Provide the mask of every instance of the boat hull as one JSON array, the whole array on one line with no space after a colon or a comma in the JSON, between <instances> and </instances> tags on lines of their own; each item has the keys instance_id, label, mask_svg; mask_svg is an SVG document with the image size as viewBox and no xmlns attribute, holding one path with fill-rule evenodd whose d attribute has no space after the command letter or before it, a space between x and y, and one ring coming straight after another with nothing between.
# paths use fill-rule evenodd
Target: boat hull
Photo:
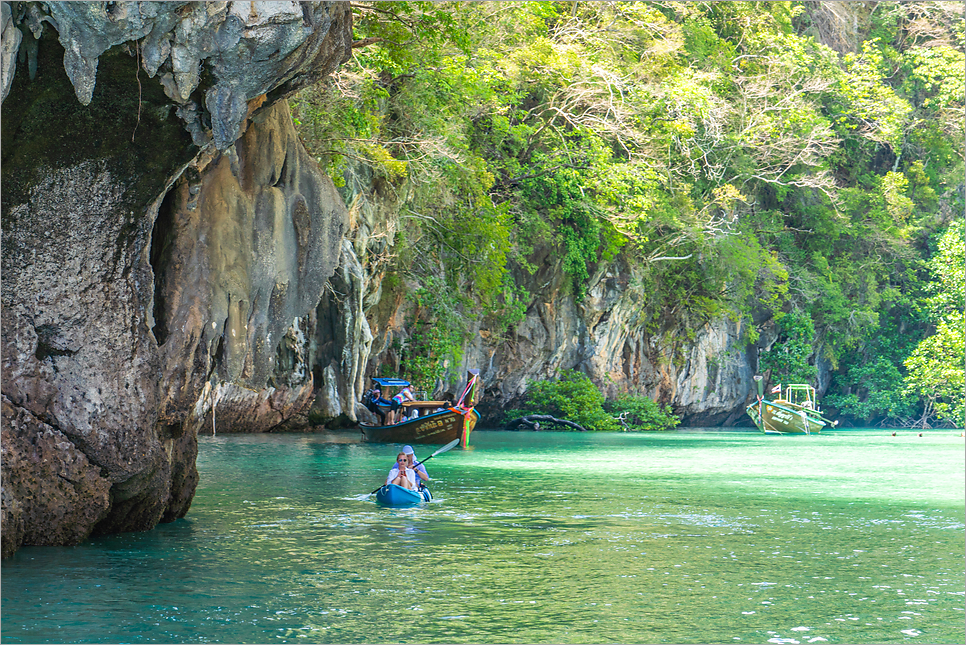
<instances>
[{"instance_id":1,"label":"boat hull","mask_svg":"<svg viewBox=\"0 0 966 645\"><path fill-rule=\"evenodd\" d=\"M461 446L465 448L469 440L469 436L481 416L474 410L461 410L457 408L449 408L443 411L433 413L393 425L381 426L360 425L363 441L373 443L438 444L445 444L459 438Z\"/></svg>"},{"instance_id":2,"label":"boat hull","mask_svg":"<svg viewBox=\"0 0 966 645\"><path fill-rule=\"evenodd\" d=\"M413 491L394 484L386 484L376 492L376 500L380 505L397 507L404 506L413 506L425 502L431 501L432 496L428 488L424 488L419 491Z\"/></svg>"},{"instance_id":3,"label":"boat hull","mask_svg":"<svg viewBox=\"0 0 966 645\"><path fill-rule=\"evenodd\" d=\"M807 434L820 433L822 428L826 426L826 422L818 417L816 412L804 408L800 408L791 404L781 404L767 400L761 400L750 405L746 410L759 429L766 434Z\"/></svg>"}]
</instances>

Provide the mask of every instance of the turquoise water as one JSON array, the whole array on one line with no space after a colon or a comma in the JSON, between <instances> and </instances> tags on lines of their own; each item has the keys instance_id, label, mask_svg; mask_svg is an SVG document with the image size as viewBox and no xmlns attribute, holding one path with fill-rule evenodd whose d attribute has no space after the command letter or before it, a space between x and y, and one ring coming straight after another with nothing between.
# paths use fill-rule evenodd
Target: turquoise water
<instances>
[{"instance_id":1,"label":"turquoise water","mask_svg":"<svg viewBox=\"0 0 966 645\"><path fill-rule=\"evenodd\" d=\"M475 432L469 450L453 450L427 462L436 500L416 509L384 509L367 496L393 464L396 447L350 443L356 436L296 435L219 436L202 438L198 463L202 481L187 518L145 533L100 538L73 548L24 548L2 564L2 642L457 643L964 643L964 441L959 431L891 432L866 430L786 438L736 432L613 434Z\"/></svg>"}]
</instances>

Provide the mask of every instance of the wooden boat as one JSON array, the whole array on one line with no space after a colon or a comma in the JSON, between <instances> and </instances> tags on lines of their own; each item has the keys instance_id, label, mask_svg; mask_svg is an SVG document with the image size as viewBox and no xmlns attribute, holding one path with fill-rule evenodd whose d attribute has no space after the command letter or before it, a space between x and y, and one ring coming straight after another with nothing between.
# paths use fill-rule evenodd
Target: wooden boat
<instances>
[{"instance_id":1,"label":"wooden boat","mask_svg":"<svg viewBox=\"0 0 966 645\"><path fill-rule=\"evenodd\" d=\"M480 417L474 409L464 410L452 407L401 422L397 424L380 426L376 425L360 424L363 441L373 443L438 444L444 444L458 438L462 447L466 447L471 433Z\"/></svg>"},{"instance_id":2,"label":"wooden boat","mask_svg":"<svg viewBox=\"0 0 966 645\"><path fill-rule=\"evenodd\" d=\"M376 492L376 500L380 505L397 507L416 505L423 502L427 502L432 500L432 495L428 488L423 488L418 491L410 490L394 484L386 484Z\"/></svg>"},{"instance_id":3,"label":"wooden boat","mask_svg":"<svg viewBox=\"0 0 966 645\"><path fill-rule=\"evenodd\" d=\"M758 384L758 393L757 400L746 408L747 413L764 434L805 434L820 433L823 427L836 425L837 421L833 422L823 416L817 401L815 390L810 384L792 384L785 386L784 393L780 384L772 390L772 394L779 394L779 398L771 400L764 398L762 377L756 374L755 379Z\"/></svg>"},{"instance_id":4,"label":"wooden boat","mask_svg":"<svg viewBox=\"0 0 966 645\"><path fill-rule=\"evenodd\" d=\"M413 417L391 425L376 425L364 423L359 424L363 441L373 443L436 444L445 444L459 438L461 448L468 445L470 434L481 417L474 407L481 397L482 389L478 370L470 370L467 377L467 384L461 396L455 404L449 401L421 400L403 402L403 409L407 417L415 410L418 416ZM373 383L381 389L409 387L409 382L402 379L388 378L373 378Z\"/></svg>"}]
</instances>

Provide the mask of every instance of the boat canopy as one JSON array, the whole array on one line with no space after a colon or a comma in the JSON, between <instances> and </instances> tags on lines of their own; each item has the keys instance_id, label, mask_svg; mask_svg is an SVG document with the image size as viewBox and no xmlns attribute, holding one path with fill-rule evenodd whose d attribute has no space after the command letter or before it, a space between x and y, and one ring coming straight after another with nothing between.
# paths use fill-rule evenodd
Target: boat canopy
<instances>
[{"instance_id":1,"label":"boat canopy","mask_svg":"<svg viewBox=\"0 0 966 645\"><path fill-rule=\"evenodd\" d=\"M382 387L410 387L411 385L409 382L403 379L384 377L377 378L373 377L372 381Z\"/></svg>"},{"instance_id":2,"label":"boat canopy","mask_svg":"<svg viewBox=\"0 0 966 645\"><path fill-rule=\"evenodd\" d=\"M794 404L810 408L816 408L816 397L814 387L808 384L790 384L785 387L784 400Z\"/></svg>"}]
</instances>

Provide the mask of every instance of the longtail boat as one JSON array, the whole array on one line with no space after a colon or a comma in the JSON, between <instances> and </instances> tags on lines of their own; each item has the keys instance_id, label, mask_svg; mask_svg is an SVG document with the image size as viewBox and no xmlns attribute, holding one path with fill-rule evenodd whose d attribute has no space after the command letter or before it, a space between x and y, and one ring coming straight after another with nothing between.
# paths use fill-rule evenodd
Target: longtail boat
<instances>
[{"instance_id":1,"label":"longtail boat","mask_svg":"<svg viewBox=\"0 0 966 645\"><path fill-rule=\"evenodd\" d=\"M772 400L764 398L762 376L756 374L755 379L758 385L758 394L755 402L746 407L746 411L760 430L766 434L805 434L820 433L823 427L837 425L838 421L831 421L823 416L818 404L814 387L807 384L789 384L784 387L784 392L781 384L772 389L771 394L778 394L779 398Z\"/></svg>"},{"instance_id":2,"label":"longtail boat","mask_svg":"<svg viewBox=\"0 0 966 645\"><path fill-rule=\"evenodd\" d=\"M483 388L479 375L479 370L468 370L467 384L455 404L451 401L425 400L405 401L401 411L405 413L403 421L390 425L359 423L363 441L373 443L445 444L459 438L459 445L465 448L468 444L470 434L480 419L480 414L473 409L481 397ZM410 387L410 383L404 379L390 378L372 378L374 385L383 391L389 388L400 388ZM372 402L363 401L369 408L381 416L386 406L375 407ZM411 416L415 410L416 416Z\"/></svg>"}]
</instances>

